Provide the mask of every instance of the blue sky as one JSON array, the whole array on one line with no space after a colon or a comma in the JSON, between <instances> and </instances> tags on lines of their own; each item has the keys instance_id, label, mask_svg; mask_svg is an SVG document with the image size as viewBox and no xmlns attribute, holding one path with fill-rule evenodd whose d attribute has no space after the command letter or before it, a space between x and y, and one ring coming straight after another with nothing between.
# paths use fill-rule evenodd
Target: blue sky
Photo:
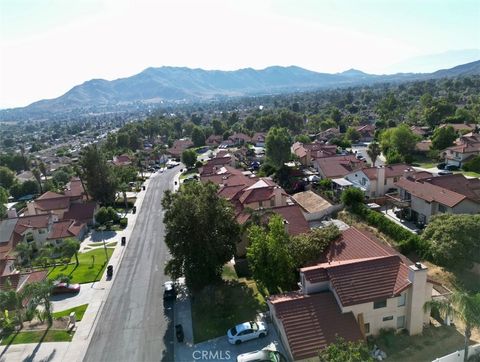
<instances>
[{"instance_id":1,"label":"blue sky","mask_svg":"<svg viewBox=\"0 0 480 362\"><path fill-rule=\"evenodd\" d=\"M115 79L135 74L150 66L170 65L230 70L246 67L263 68L272 65L295 65L322 72L338 72L351 68L373 73L389 73L397 71L430 71L442 67L448 67L480 57L480 1L476 0L369 0L97 0L0 0L0 107L23 106L40 99L58 97L75 85L93 78ZM435 58L423 58L424 55L447 53Z\"/></svg>"}]
</instances>

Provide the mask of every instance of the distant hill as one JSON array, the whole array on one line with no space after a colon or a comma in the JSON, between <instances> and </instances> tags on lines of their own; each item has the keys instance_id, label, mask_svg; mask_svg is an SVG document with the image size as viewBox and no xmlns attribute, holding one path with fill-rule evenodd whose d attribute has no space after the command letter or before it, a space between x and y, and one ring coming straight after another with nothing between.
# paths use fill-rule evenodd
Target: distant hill
<instances>
[{"instance_id":1,"label":"distant hill","mask_svg":"<svg viewBox=\"0 0 480 362\"><path fill-rule=\"evenodd\" d=\"M8 120L50 118L54 115L63 114L79 114L98 111L120 111L136 104L154 104L162 102L195 101L221 97L270 94L378 83L383 82L396 82L455 76L480 74L480 60L470 63L428 74L401 73L392 75L372 75L353 69L340 73L333 74L313 72L296 66L285 67L273 66L259 71L249 68L232 71L193 69L182 67L170 67L148 68L136 75L111 81L94 79L77 86L58 98L38 101L26 107L0 111L0 120Z\"/></svg>"}]
</instances>

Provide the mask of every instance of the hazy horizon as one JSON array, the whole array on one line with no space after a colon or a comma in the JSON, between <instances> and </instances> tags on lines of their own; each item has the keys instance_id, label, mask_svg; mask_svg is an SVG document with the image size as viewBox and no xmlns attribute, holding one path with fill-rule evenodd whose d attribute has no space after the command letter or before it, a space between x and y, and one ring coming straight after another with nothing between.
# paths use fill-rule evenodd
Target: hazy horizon
<instances>
[{"instance_id":1,"label":"hazy horizon","mask_svg":"<svg viewBox=\"0 0 480 362\"><path fill-rule=\"evenodd\" d=\"M338 73L353 68L372 74L390 74L400 72L430 72L480 59L480 34L477 23L480 13L480 3L472 0L417 1L413 0L384 2L379 0L348 1L282 0L208 0L200 2L192 0L161 1L99 0L52 0L48 2L32 0L5 0L0 3L0 108L21 107L42 99L56 98L77 85L92 79L110 80L132 76L149 67L173 66L227 71L246 68L263 69L269 66L297 66L321 73Z\"/></svg>"}]
</instances>

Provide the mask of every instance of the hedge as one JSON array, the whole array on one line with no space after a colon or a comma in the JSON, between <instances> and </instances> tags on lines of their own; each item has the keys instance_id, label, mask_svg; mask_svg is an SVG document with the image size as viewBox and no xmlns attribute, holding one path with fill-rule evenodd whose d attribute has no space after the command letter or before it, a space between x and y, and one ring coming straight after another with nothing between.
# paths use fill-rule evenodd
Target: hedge
<instances>
[{"instance_id":1,"label":"hedge","mask_svg":"<svg viewBox=\"0 0 480 362\"><path fill-rule=\"evenodd\" d=\"M417 235L412 233L401 226L390 220L384 215L378 212L368 209L363 203L352 208L352 211L360 217L371 226L375 227L380 231L388 236L396 242L402 253L407 253L420 250L422 245L420 237Z\"/></svg>"}]
</instances>

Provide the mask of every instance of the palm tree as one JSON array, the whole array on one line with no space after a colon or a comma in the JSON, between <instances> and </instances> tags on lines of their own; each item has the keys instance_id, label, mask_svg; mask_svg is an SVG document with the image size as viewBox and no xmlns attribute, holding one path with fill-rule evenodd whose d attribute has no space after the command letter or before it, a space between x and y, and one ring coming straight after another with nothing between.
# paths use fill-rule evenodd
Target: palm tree
<instances>
[{"instance_id":1,"label":"palm tree","mask_svg":"<svg viewBox=\"0 0 480 362\"><path fill-rule=\"evenodd\" d=\"M15 316L16 320L20 326L23 326L23 319L24 321L23 314L24 314L23 309L23 303L25 296L23 291L17 292L11 285L10 281L7 278L7 282L4 290L0 291L0 308L2 311L9 310L15 310Z\"/></svg>"},{"instance_id":2,"label":"palm tree","mask_svg":"<svg viewBox=\"0 0 480 362\"><path fill-rule=\"evenodd\" d=\"M464 361L468 361L468 352L469 342L473 328L480 328L480 293L470 294L464 291L456 291L446 299L434 299L425 303L424 307L424 311L427 311L432 308L436 308L440 313L446 315L446 319L448 325L450 317L458 318L465 325L464 354Z\"/></svg>"},{"instance_id":3,"label":"palm tree","mask_svg":"<svg viewBox=\"0 0 480 362\"><path fill-rule=\"evenodd\" d=\"M367 152L368 156L371 158L373 168L375 165L375 163L378 157L381 153L381 149L379 143L374 141L375 142L370 143L368 147Z\"/></svg>"},{"instance_id":4,"label":"palm tree","mask_svg":"<svg viewBox=\"0 0 480 362\"><path fill-rule=\"evenodd\" d=\"M17 255L17 262L18 262L22 265L26 266L30 265L30 264L32 257L33 251L31 245L26 242L21 242L15 247L15 251Z\"/></svg>"},{"instance_id":5,"label":"palm tree","mask_svg":"<svg viewBox=\"0 0 480 362\"><path fill-rule=\"evenodd\" d=\"M80 244L77 239L72 238L68 238L64 240L61 246L61 250L63 255L68 258L71 258L74 254L76 261L76 266L80 265L79 264L78 256L78 252L80 248Z\"/></svg>"},{"instance_id":6,"label":"palm tree","mask_svg":"<svg viewBox=\"0 0 480 362\"><path fill-rule=\"evenodd\" d=\"M128 204L127 195L126 193L129 188L127 184L123 183L121 185L120 183L119 190L122 192L123 198L125 205L125 215L128 214Z\"/></svg>"},{"instance_id":7,"label":"palm tree","mask_svg":"<svg viewBox=\"0 0 480 362\"><path fill-rule=\"evenodd\" d=\"M88 199L88 195L87 190L85 187L84 181L83 180L83 176L81 168L77 165L75 165L74 164L73 169L76 175L79 179L81 183L82 187L82 188L84 191L85 195L87 195L87 201Z\"/></svg>"},{"instance_id":8,"label":"palm tree","mask_svg":"<svg viewBox=\"0 0 480 362\"><path fill-rule=\"evenodd\" d=\"M33 170L32 168L32 173L39 185L40 193L43 194L43 192L41 180L41 175L40 171L36 168L34 168Z\"/></svg>"},{"instance_id":9,"label":"palm tree","mask_svg":"<svg viewBox=\"0 0 480 362\"><path fill-rule=\"evenodd\" d=\"M41 160L38 165L39 170L43 176L46 181L47 179L47 171L46 166Z\"/></svg>"},{"instance_id":10,"label":"palm tree","mask_svg":"<svg viewBox=\"0 0 480 362\"><path fill-rule=\"evenodd\" d=\"M20 151L22 158L24 169L25 170L29 170L29 165L28 167L27 159L25 155L25 149L23 145L20 145Z\"/></svg>"},{"instance_id":11,"label":"palm tree","mask_svg":"<svg viewBox=\"0 0 480 362\"><path fill-rule=\"evenodd\" d=\"M23 292L25 297L28 301L27 308L27 314L36 314L42 323L46 319L50 327L53 323L52 308L50 297L53 287L53 282L47 279L40 282L36 282L29 284L25 286ZM43 311L38 311L37 307L41 305L43 306Z\"/></svg>"}]
</instances>

